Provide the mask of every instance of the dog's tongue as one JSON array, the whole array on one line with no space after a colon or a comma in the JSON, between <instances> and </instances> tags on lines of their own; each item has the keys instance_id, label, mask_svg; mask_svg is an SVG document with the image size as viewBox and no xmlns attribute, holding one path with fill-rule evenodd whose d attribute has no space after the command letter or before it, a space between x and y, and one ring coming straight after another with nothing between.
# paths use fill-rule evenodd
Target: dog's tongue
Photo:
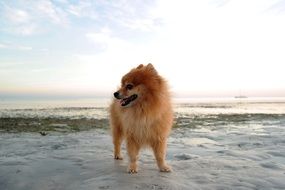
<instances>
[{"instance_id":1,"label":"dog's tongue","mask_svg":"<svg viewBox=\"0 0 285 190\"><path fill-rule=\"evenodd\" d=\"M124 103L125 104L126 99L122 99L121 98L120 103L122 107Z\"/></svg>"}]
</instances>

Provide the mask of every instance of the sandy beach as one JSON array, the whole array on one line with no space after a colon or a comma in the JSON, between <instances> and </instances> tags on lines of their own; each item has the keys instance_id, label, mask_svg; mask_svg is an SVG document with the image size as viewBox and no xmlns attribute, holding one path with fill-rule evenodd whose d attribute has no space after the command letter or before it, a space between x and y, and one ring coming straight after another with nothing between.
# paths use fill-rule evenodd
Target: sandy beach
<instances>
[{"instance_id":1,"label":"sandy beach","mask_svg":"<svg viewBox=\"0 0 285 190\"><path fill-rule=\"evenodd\" d=\"M103 111L102 118L78 117L80 111L73 108L68 111L73 113L66 116L62 110L63 115L51 116L44 117L38 114L44 112L50 112L50 108L45 110L33 109L28 110L2 109L0 113L1 119L0 148L0 190L37 189L183 189L285 189L285 115L284 111L285 103L242 103L226 103L199 103L181 104L175 107L175 125L168 142L167 160L173 169L173 173L162 173L158 171L152 152L144 149L140 154L139 165L139 174L130 175L126 172L128 160L124 146L123 149L124 160L118 161L113 159L112 141L109 132L107 114ZM6 130L14 121L27 130L19 132L16 127L12 130ZM41 129L49 129L46 136L38 134ZM26 127L31 125L34 132L30 132ZM33 117L23 115L32 113ZM89 112L97 112L90 108ZM41 128L37 131L33 129L37 127ZM77 120L68 119L66 118L77 118ZM44 128L44 124L50 128ZM102 122L97 125L98 121Z\"/></svg>"}]
</instances>

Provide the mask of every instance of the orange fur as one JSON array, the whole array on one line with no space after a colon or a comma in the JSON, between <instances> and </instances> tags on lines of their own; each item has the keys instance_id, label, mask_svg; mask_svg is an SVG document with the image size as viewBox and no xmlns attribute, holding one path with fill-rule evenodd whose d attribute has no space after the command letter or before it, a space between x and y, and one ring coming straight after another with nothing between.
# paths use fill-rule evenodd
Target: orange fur
<instances>
[{"instance_id":1,"label":"orange fur","mask_svg":"<svg viewBox=\"0 0 285 190\"><path fill-rule=\"evenodd\" d=\"M130 162L127 170L131 173L137 173L137 161L139 150L143 147L152 147L160 171L168 172L172 170L165 162L165 157L167 144L167 138L171 130L173 119L173 113L167 83L157 72L151 64L145 66L141 65L133 69L122 78L121 86L116 95L115 96L119 99L114 99L110 107L111 124L114 147L114 155L115 159L122 159L120 149L122 141L125 139ZM122 106L124 101L125 100L135 94L137 98L126 106ZM126 85L132 85L129 87Z\"/></svg>"}]
</instances>

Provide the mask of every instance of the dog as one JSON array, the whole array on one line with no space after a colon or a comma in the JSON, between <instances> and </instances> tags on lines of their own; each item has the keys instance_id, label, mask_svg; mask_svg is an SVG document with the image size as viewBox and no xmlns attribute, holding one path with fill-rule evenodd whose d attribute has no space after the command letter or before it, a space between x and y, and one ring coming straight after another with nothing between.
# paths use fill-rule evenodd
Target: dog
<instances>
[{"instance_id":1,"label":"dog","mask_svg":"<svg viewBox=\"0 0 285 190\"><path fill-rule=\"evenodd\" d=\"M146 147L151 147L154 153L158 167L161 172L170 172L171 168L165 161L167 145L167 138L170 134L173 122L173 114L170 94L168 88L167 82L158 73L152 64L143 65L141 64L137 67L132 69L121 78L121 87L114 93L114 97L110 107L110 119L114 148L114 158L118 160L123 159L121 153L121 145L123 140L126 140L126 145L129 161L128 172L132 174L137 173L138 169L137 162L140 149Z\"/></svg>"}]
</instances>

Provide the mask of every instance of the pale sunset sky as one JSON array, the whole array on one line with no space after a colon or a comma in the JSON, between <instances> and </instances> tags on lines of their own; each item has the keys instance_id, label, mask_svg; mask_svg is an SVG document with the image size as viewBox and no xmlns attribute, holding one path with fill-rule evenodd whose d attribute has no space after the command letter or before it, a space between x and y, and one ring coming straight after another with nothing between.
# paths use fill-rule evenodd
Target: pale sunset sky
<instances>
[{"instance_id":1,"label":"pale sunset sky","mask_svg":"<svg viewBox=\"0 0 285 190\"><path fill-rule=\"evenodd\" d=\"M285 0L150 0L110 0L0 0L0 98L36 96L97 97L110 96L120 83L121 76L137 65L151 63L155 66L159 73L167 79L174 95L180 97L214 97L243 95L250 96L285 96Z\"/></svg>"}]
</instances>

